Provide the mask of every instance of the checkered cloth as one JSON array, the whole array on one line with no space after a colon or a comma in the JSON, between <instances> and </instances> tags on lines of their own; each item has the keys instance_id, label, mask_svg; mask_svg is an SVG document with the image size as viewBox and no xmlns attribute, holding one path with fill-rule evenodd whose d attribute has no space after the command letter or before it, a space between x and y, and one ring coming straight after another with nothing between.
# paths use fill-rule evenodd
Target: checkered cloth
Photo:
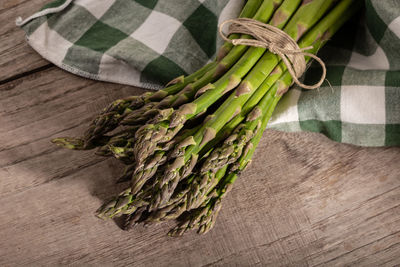
<instances>
[{"instance_id":1,"label":"checkered cloth","mask_svg":"<svg viewBox=\"0 0 400 267\"><path fill-rule=\"evenodd\" d=\"M245 2L241 0L75 0L63 11L35 19L24 26L30 45L44 57L58 66L79 75L89 78L138 86L150 89L158 89L168 81L175 77L193 72L214 58L221 41L217 35L218 24L227 19L236 17ZM400 145L400 0L366 0L365 12L344 27L319 53L327 66L327 82L318 90L302 90L295 87L287 93L278 106L269 124L270 128L287 131L306 131L321 132L335 141L366 146L383 146ZM305 76L305 83L313 84L321 73L318 66L311 65ZM62 5L66 0L58 0L46 5L43 9Z\"/></svg>"}]
</instances>

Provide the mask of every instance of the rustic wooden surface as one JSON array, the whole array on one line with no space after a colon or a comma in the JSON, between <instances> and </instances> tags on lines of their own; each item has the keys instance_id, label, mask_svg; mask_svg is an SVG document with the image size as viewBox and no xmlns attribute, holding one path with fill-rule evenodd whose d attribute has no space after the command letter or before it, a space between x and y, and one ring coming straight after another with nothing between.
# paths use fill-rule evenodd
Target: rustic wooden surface
<instances>
[{"instance_id":1,"label":"rustic wooden surface","mask_svg":"<svg viewBox=\"0 0 400 267\"><path fill-rule=\"evenodd\" d=\"M93 214L102 201L123 188L114 184L123 167L115 160L94 156L92 152L77 152L61 149L50 144L51 139L58 136L79 135L93 116L109 101L131 94L139 94L142 90L131 87L93 81L74 76L49 64L25 44L23 32L15 27L13 21L17 15L26 15L41 5L45 0L22 1L4 0L0 5L0 110L0 266L41 265L54 265L169 266L269 266L312 266L321 265L394 266L400 264L400 148L365 148L336 143L319 134L266 132L257 151L253 164L242 176L226 199L214 230L203 236L191 233L181 238L170 238L165 235L172 223L124 232L112 221L105 222L95 218Z\"/></svg>"}]
</instances>

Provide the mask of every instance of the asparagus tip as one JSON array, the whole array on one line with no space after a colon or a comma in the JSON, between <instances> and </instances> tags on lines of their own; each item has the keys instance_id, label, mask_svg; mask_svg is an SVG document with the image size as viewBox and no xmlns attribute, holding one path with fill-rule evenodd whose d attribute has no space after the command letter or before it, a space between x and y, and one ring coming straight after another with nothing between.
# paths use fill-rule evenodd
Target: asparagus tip
<instances>
[{"instance_id":1,"label":"asparagus tip","mask_svg":"<svg viewBox=\"0 0 400 267\"><path fill-rule=\"evenodd\" d=\"M63 138L55 138L51 140L51 142L58 146L60 146L68 149L77 150L84 150L85 148L85 144L84 140L79 138L74 138L67 137Z\"/></svg>"}]
</instances>

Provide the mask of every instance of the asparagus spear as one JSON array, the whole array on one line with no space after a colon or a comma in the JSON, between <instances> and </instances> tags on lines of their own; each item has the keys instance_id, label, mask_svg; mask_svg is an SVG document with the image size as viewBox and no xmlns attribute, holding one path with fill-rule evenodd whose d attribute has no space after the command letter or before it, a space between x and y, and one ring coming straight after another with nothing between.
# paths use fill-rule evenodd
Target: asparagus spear
<instances>
[{"instance_id":1,"label":"asparagus spear","mask_svg":"<svg viewBox=\"0 0 400 267\"><path fill-rule=\"evenodd\" d=\"M96 216L103 219L112 218L116 216L119 216L123 214L131 214L139 208L149 204L142 198L141 198L139 194L135 197L131 194L131 189L129 188L122 192L117 196L104 203L96 212Z\"/></svg>"}]
</instances>

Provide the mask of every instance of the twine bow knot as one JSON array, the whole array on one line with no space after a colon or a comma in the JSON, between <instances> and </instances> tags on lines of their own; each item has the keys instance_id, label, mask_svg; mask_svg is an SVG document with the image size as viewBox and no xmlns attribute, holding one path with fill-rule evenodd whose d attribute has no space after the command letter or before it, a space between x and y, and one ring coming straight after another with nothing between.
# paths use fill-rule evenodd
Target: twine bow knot
<instances>
[{"instance_id":1,"label":"twine bow knot","mask_svg":"<svg viewBox=\"0 0 400 267\"><path fill-rule=\"evenodd\" d=\"M287 33L271 25L265 24L254 19L242 18L225 20L219 27L219 32L224 40L233 44L234 45L242 45L265 48L274 54L278 55L284 62L295 83L299 86L305 89L315 89L321 86L326 76L326 68L324 62L319 57L305 51L312 49L312 46L301 48L298 45ZM305 85L298 80L306 70L306 66L305 55L314 59L322 66L322 74L319 82L313 85ZM246 34L251 36L255 39L234 39L232 40L226 37L233 33ZM227 35L222 32L223 26L228 23L231 23Z\"/></svg>"}]
</instances>

